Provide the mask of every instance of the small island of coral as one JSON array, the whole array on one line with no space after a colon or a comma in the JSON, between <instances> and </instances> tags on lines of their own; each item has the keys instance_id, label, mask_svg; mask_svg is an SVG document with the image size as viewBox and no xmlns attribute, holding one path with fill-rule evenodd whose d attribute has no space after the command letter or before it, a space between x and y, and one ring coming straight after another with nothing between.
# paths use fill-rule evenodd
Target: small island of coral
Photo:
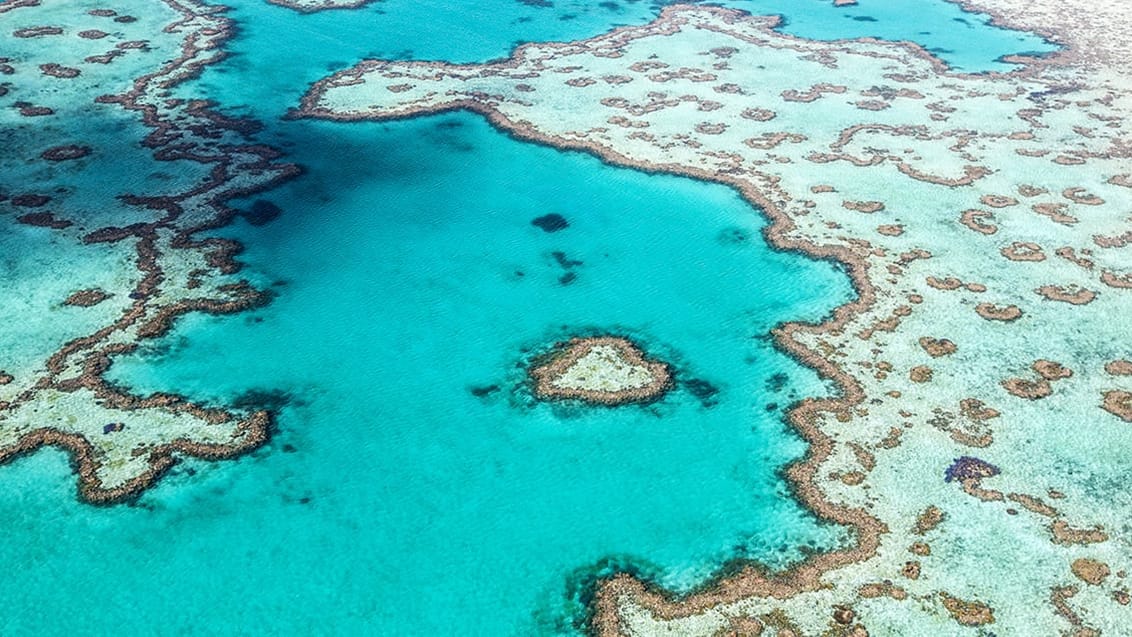
<instances>
[{"instance_id":1,"label":"small island of coral","mask_svg":"<svg viewBox=\"0 0 1132 637\"><path fill-rule=\"evenodd\" d=\"M574 399L593 404L612 406L652 401L664 395L672 385L672 376L669 366L662 362L647 359L641 349L628 339L612 336L599 336L573 339L558 344L550 354L536 362L529 371L536 396L543 400L557 400Z\"/></svg>"}]
</instances>

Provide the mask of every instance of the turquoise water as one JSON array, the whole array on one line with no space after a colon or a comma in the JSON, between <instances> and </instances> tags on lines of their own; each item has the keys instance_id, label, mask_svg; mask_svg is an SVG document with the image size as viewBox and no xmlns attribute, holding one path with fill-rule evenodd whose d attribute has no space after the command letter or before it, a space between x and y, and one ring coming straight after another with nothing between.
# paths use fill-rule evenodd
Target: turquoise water
<instances>
[{"instance_id":1,"label":"turquoise water","mask_svg":"<svg viewBox=\"0 0 1132 637\"><path fill-rule=\"evenodd\" d=\"M116 364L113 376L143 390L173 387L194 397L227 402L257 389L286 391L278 436L268 448L236 463L190 463L141 501L147 509L70 507L42 518L25 516L29 535L53 538L33 568L6 577L4 594L19 606L44 597L78 598L87 590L147 591L144 604L111 605L58 627L101 631L122 623L208 631L247 621L271 631L333 624L335 630L395 634L524 634L557 632L577 614L570 584L607 559L630 561L672 588L689 587L731 556L752 556L779 567L800 557L798 546L829 548L840 540L839 530L819 526L788 497L775 471L805 450L780 421L781 409L798 395L823 392L820 382L758 337L786 317L817 319L850 294L845 279L830 266L770 251L760 239L761 218L728 189L607 167L590 157L520 144L467 114L398 124L353 126L339 139L336 125L306 122L301 128L313 164L338 167L291 183L269 195L291 210L286 223L232 230L250 246L245 259L281 292L275 304L250 315L220 319L193 317L161 344ZM719 387L718 405L706 406L683 388L651 408L603 409L559 408L532 403L521 387L524 350L593 326L633 334L652 352L675 362L685 378L701 378ZM45 480L59 487L49 494L5 491L0 504L14 518L20 510L55 510L71 485L57 458L44 454L19 462L15 480ZM550 235L529 224L532 217L550 211L565 215L571 227ZM3 543L0 559L27 561L29 546ZM565 251L578 278L566 286L554 251ZM57 581L43 573L72 571L78 563L98 566ZM470 390L493 385L501 389L481 399Z\"/></svg>"},{"instance_id":2,"label":"turquoise water","mask_svg":"<svg viewBox=\"0 0 1132 637\"><path fill-rule=\"evenodd\" d=\"M223 99L227 107L241 107L268 121L295 105L309 84L362 58L441 60L466 64L505 57L521 42L574 40L591 37L618 26L646 23L671 2L556 0L548 6L535 6L516 0L497 0L454 4L449 0L385 0L354 11L331 11L302 15L256 0L229 0L230 15L240 23L240 37L230 46L233 56L224 64L206 72L201 81L187 87L186 94L207 93ZM783 15L785 32L804 38L828 40L863 37L915 42L935 53L956 70L976 72L1017 68L999 60L1006 55L1029 52L1050 53L1056 48L1035 35L991 27L985 15L973 14L942 0L915 3L915 11L908 11L909 0L862 0L857 6L834 8L831 0L728 0L711 4L762 14Z\"/></svg>"},{"instance_id":3,"label":"turquoise water","mask_svg":"<svg viewBox=\"0 0 1132 637\"><path fill-rule=\"evenodd\" d=\"M283 208L281 220L260 228L239 224L223 232L246 243L247 274L279 294L264 310L228 318L186 317L171 335L116 363L110 376L143 392L168 388L208 402L278 407L278 431L269 446L235 462L186 462L132 507L94 508L74 502L74 481L64 455L50 450L12 463L0 472L0 514L8 523L0 549L3 634L181 633L530 635L574 632L591 578L615 568L633 568L667 587L683 591L701 583L729 558L750 558L777 568L847 540L839 529L820 524L791 498L778 472L806 449L781 420L784 408L799 397L830 391L814 374L775 350L765 336L781 320L818 320L852 295L846 278L830 265L770 250L761 239L762 217L727 188L608 167L595 159L513 141L470 114L450 115L386 125L279 121L311 80L368 56L472 61L502 56L518 41L575 39L652 18L658 5L558 1L549 9L508 1L465 3L389 0L359 11L301 15L255 0L239 1L231 14L241 25L235 56L179 92L204 96L267 121L261 141L284 149L307 173L262 197ZM557 339L588 330L623 332L677 366L680 378L705 380L720 390L708 401L682 386L658 404L612 410L536 404L522 385L524 361ZM990 28L949 4L931 2L907 17L895 0L839 10L808 2L732 2L727 5L788 14L788 31L808 37L886 36L945 50L950 63L973 70L997 69L1000 55L1043 48L1040 40ZM529 222L550 211L565 215L571 227L550 235Z\"/></svg>"}]
</instances>

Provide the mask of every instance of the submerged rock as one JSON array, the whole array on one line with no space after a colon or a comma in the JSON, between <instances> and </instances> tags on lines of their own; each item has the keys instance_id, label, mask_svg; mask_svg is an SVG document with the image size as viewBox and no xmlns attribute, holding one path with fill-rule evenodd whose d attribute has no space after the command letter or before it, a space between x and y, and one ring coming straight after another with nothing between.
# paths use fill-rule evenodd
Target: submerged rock
<instances>
[{"instance_id":1,"label":"submerged rock","mask_svg":"<svg viewBox=\"0 0 1132 637\"><path fill-rule=\"evenodd\" d=\"M568 227L569 223L563 216L556 213L549 214L537 217L531 221L531 224L540 228L547 233L553 233L564 229Z\"/></svg>"}]
</instances>

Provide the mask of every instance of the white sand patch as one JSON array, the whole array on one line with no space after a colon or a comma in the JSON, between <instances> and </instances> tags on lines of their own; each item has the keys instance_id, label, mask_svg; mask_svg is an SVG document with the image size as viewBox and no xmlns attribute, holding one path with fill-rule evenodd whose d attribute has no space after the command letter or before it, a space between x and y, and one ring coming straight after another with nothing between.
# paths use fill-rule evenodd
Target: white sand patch
<instances>
[{"instance_id":1,"label":"white sand patch","mask_svg":"<svg viewBox=\"0 0 1132 637\"><path fill-rule=\"evenodd\" d=\"M556 387L589 391L616 392L644 387L656 380L647 368L628 363L616 348L608 345L597 345L581 357L560 376L550 383Z\"/></svg>"}]
</instances>

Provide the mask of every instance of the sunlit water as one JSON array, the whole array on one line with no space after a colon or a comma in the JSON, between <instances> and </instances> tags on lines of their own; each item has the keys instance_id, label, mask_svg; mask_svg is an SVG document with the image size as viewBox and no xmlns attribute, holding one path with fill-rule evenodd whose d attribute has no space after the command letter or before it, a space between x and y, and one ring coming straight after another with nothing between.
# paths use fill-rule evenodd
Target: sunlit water
<instances>
[{"instance_id":1,"label":"sunlit water","mask_svg":"<svg viewBox=\"0 0 1132 637\"><path fill-rule=\"evenodd\" d=\"M234 113L252 114L269 126L261 138L307 169L304 176L261 196L284 211L279 220L262 228L239 224L223 232L246 243L246 275L279 294L267 309L230 318L189 316L168 336L116 364L110 376L141 391L174 390L201 401L278 408L278 430L269 446L237 462L187 462L133 507L94 508L76 503L65 455L45 451L0 470L0 519L7 520L0 561L10 566L0 585L6 603L0 633L105 633L218 634L222 633L523 635L573 632L584 615L581 603L594 576L627 567L679 591L701 584L730 558L750 558L777 568L847 541L841 529L822 524L794 501L778 473L806 449L783 421L784 408L800 397L830 392L815 374L774 349L767 332L782 320L820 320L852 294L846 277L830 264L771 250L762 239L763 217L728 188L670 176L651 176L604 165L594 158L516 142L467 113L383 125L280 121L309 83L364 56L474 61L504 56L517 41L576 39L651 19L659 8L645 3L556 2L551 8L513 2L386 1L358 11L302 15L255 0L241 0L231 14L242 27L231 58L179 92L213 98ZM941 2L921 4L911 16L897 0L833 10L827 2L726 2L757 13L785 13L791 34L828 39L869 35L918 41L966 71L1004 68L999 56L1050 48L1034 37L988 28L984 20ZM675 366L681 384L658 404L610 409L537 403L524 386L524 363L558 339L597 331L624 334ZM570 227L548 234L530 222L549 211L565 216ZM690 391L692 379L718 389L711 397Z\"/></svg>"}]
</instances>

